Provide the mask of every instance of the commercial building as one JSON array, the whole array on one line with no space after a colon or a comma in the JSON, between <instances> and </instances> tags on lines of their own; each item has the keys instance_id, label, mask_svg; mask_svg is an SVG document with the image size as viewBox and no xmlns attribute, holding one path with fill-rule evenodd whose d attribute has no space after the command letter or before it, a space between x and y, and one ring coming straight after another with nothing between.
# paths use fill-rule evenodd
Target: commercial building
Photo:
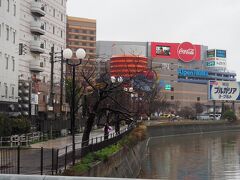
<instances>
[{"instance_id":1,"label":"commercial building","mask_svg":"<svg viewBox=\"0 0 240 180\"><path fill-rule=\"evenodd\" d=\"M13 113L18 111L18 72L18 48L19 26L18 21L19 13L19 9L20 1L8 1L2 0L0 4L0 61L1 62L0 71L0 112L9 112Z\"/></svg>"},{"instance_id":2,"label":"commercial building","mask_svg":"<svg viewBox=\"0 0 240 180\"><path fill-rule=\"evenodd\" d=\"M19 68L19 79L20 85L29 84L29 96L31 99L29 104L30 108L24 110L26 115L28 115L32 117L37 116L41 119L40 122L41 129L49 130L50 126L49 123L49 119L58 118L61 109L65 114L67 110L67 106L64 102L64 97L63 98L63 103L60 105L60 96L65 96L64 93L60 94L61 68L60 58L62 50L66 48L66 0L21 0L18 17L19 17L19 41L20 45ZM54 50L53 58L54 62L51 65L50 50ZM50 88L51 82L53 85L53 89ZM65 67L62 71L65 72ZM53 105L50 103L53 102Z\"/></svg>"},{"instance_id":3,"label":"commercial building","mask_svg":"<svg viewBox=\"0 0 240 180\"><path fill-rule=\"evenodd\" d=\"M143 49L142 55L148 58L148 66L156 72L159 79L159 85L161 88L162 95L166 100L172 104L177 104L181 107L188 106L193 106L194 103L200 103L206 106L208 111L212 111L212 106L213 102L208 100L208 84L209 80L222 81L236 81L236 73L227 70L226 65L227 59L226 50L213 49L209 50L207 46L193 44L189 42L179 43L151 42L140 42L106 41L99 41L97 44L97 56L105 52L105 55L110 58L116 54L114 48L123 50L126 53L132 51L132 47L141 45Z\"/></svg>"}]
</instances>

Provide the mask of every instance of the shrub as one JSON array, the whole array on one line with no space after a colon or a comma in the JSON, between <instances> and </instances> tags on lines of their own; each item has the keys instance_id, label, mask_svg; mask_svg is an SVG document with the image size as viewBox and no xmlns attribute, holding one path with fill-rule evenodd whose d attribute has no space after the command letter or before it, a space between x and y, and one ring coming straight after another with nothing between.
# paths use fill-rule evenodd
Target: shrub
<instances>
[{"instance_id":1,"label":"shrub","mask_svg":"<svg viewBox=\"0 0 240 180\"><path fill-rule=\"evenodd\" d=\"M229 121L230 122L234 122L238 119L237 118L235 114L232 110L228 110L224 113L223 118Z\"/></svg>"},{"instance_id":2,"label":"shrub","mask_svg":"<svg viewBox=\"0 0 240 180\"><path fill-rule=\"evenodd\" d=\"M0 136L8 136L18 134L22 134L30 132L30 125L29 121L25 118L21 118L13 119L9 118L6 116L2 114L0 114Z\"/></svg>"},{"instance_id":3,"label":"shrub","mask_svg":"<svg viewBox=\"0 0 240 180\"><path fill-rule=\"evenodd\" d=\"M122 147L126 147L135 145L136 144L140 141L144 140L146 136L146 126L141 124L133 130L129 135L124 138L118 143L117 144L106 147L98 151L91 153L87 154L86 156L82 158L81 162L77 164L73 167L64 171L62 175L71 176L79 176L81 175L89 169L91 168L92 164L93 164L99 161L107 161L110 156L119 151Z\"/></svg>"}]
</instances>

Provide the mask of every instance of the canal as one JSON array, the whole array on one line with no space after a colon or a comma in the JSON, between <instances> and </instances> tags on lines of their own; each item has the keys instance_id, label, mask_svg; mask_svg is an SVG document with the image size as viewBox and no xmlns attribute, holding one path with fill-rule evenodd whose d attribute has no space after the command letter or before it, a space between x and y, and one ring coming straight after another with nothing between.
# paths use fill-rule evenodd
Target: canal
<instances>
[{"instance_id":1,"label":"canal","mask_svg":"<svg viewBox=\"0 0 240 180\"><path fill-rule=\"evenodd\" d=\"M142 171L139 177L147 179L152 178L166 180L164 179L175 180L221 180L240 179L240 132L225 132L221 133L216 133L194 134L174 136L153 138L149 139L148 147L142 167Z\"/></svg>"}]
</instances>

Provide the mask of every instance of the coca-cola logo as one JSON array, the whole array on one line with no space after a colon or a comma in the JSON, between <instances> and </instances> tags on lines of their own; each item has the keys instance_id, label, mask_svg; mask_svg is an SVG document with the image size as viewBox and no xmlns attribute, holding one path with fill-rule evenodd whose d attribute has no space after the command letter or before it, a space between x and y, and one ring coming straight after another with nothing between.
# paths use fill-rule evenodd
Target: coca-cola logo
<instances>
[{"instance_id":1,"label":"coca-cola logo","mask_svg":"<svg viewBox=\"0 0 240 180\"><path fill-rule=\"evenodd\" d=\"M181 60L185 62L189 62L193 60L195 58L196 54L196 50L194 46L195 45L193 45L189 42L185 42L181 43L178 47L177 53L180 60Z\"/></svg>"}]
</instances>

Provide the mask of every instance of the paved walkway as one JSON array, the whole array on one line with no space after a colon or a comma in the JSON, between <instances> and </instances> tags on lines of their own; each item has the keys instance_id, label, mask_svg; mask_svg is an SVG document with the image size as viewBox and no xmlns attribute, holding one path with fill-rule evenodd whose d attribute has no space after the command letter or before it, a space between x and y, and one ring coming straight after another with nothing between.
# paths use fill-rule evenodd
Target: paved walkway
<instances>
[{"instance_id":1,"label":"paved walkway","mask_svg":"<svg viewBox=\"0 0 240 180\"><path fill-rule=\"evenodd\" d=\"M46 141L37 143L31 145L32 148L42 148L40 147L47 148L55 148L57 149L66 147L67 145L71 145L72 143L72 137L73 136L69 135L65 137L62 137ZM104 132L102 127L101 129L97 129L92 131L90 134L90 139L93 138L100 137L104 135ZM83 133L80 133L75 135L76 148L78 147L76 146L81 146L81 142ZM120 128L122 129L121 130L127 127L128 126L124 126ZM114 133L115 132L114 128L110 133Z\"/></svg>"}]
</instances>

